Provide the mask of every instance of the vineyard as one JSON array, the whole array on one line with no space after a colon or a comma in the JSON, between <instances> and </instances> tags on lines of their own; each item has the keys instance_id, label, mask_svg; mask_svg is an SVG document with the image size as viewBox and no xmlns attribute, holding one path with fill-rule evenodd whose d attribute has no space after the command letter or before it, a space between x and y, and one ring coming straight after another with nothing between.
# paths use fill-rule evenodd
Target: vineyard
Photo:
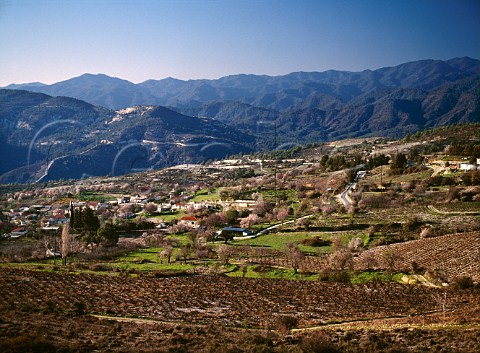
<instances>
[{"instance_id":1,"label":"vineyard","mask_svg":"<svg viewBox=\"0 0 480 353\"><path fill-rule=\"evenodd\" d=\"M397 316L421 315L440 310L436 299L441 290L419 286L407 286L393 283L387 284L349 285L308 281L290 281L259 279L231 278L223 276L201 276L178 278L128 277L42 272L4 269L1 274L0 307L21 310L39 310L47 306L54 311L67 312L81 306L85 312L117 316L149 318L165 322L207 324L254 328L274 326L278 316L287 315L298 318L300 327L316 326L332 322L364 320ZM467 308L480 307L480 296L474 296L472 291L449 294L449 309L461 311Z\"/></svg>"},{"instance_id":2,"label":"vineyard","mask_svg":"<svg viewBox=\"0 0 480 353\"><path fill-rule=\"evenodd\" d=\"M432 348L438 343L440 349L446 342L460 352L473 352L477 350L480 333L476 326L480 320L480 289L460 290L403 285L394 283L373 283L366 285L350 285L312 281L290 281L201 275L189 277L166 278L79 274L58 271L48 272L3 268L0 274L0 336L4 338L0 345L2 352L48 351L77 352L99 351L130 352L250 352L261 347L267 352L297 352L295 344L305 347L309 345L331 347L331 342L352 352L379 350L400 345L419 352L426 347ZM297 331L292 342L283 340L275 325L281 317L296 317L299 329L321 328L321 331ZM467 326L458 328L454 335L451 330L428 329L429 325L459 323ZM368 331L358 330L354 325L369 325ZM401 329L408 326L425 328L412 330ZM382 327L398 327L389 331L383 331Z\"/></svg>"},{"instance_id":3,"label":"vineyard","mask_svg":"<svg viewBox=\"0 0 480 353\"><path fill-rule=\"evenodd\" d=\"M466 276L470 276L475 282L480 282L480 232L470 232L468 233L461 233L442 236L377 247L361 254L357 260L357 268L361 268L363 260L367 257L374 256L379 268L386 268L384 257L385 251L394 253L398 258L400 268L411 269L413 263L422 268L428 271L441 273L447 280L452 280L459 277Z\"/></svg>"}]
</instances>

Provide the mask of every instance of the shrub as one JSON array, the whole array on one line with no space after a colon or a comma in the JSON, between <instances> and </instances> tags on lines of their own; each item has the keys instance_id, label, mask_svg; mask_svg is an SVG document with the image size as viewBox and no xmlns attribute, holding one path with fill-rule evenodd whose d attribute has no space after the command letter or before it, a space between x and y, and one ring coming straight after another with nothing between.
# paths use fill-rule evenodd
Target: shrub
<instances>
[{"instance_id":1,"label":"shrub","mask_svg":"<svg viewBox=\"0 0 480 353\"><path fill-rule=\"evenodd\" d=\"M426 271L425 270L425 269L416 262L414 261L412 261L411 266L411 273L416 274L420 274Z\"/></svg>"},{"instance_id":2,"label":"shrub","mask_svg":"<svg viewBox=\"0 0 480 353\"><path fill-rule=\"evenodd\" d=\"M84 315L86 307L84 303L82 302L78 302L78 301L74 303L74 313L79 316Z\"/></svg>"},{"instance_id":3,"label":"shrub","mask_svg":"<svg viewBox=\"0 0 480 353\"><path fill-rule=\"evenodd\" d=\"M431 228L427 227L423 228L422 227L420 234L420 238L423 239L432 237L432 232Z\"/></svg>"},{"instance_id":4,"label":"shrub","mask_svg":"<svg viewBox=\"0 0 480 353\"><path fill-rule=\"evenodd\" d=\"M335 282L349 284L351 283L351 280L350 275L348 271L340 270L336 270L328 266L326 266L321 269L320 274L319 280L324 281Z\"/></svg>"},{"instance_id":5,"label":"shrub","mask_svg":"<svg viewBox=\"0 0 480 353\"><path fill-rule=\"evenodd\" d=\"M308 238L303 240L302 243L303 245L313 247L331 246L331 241L322 239L320 237L317 237L313 238Z\"/></svg>"},{"instance_id":6,"label":"shrub","mask_svg":"<svg viewBox=\"0 0 480 353\"><path fill-rule=\"evenodd\" d=\"M378 195L372 195L363 198L363 202L366 208L371 208L375 209L384 208L389 208L391 203L391 200L386 196L382 195L376 196Z\"/></svg>"},{"instance_id":7,"label":"shrub","mask_svg":"<svg viewBox=\"0 0 480 353\"><path fill-rule=\"evenodd\" d=\"M332 271L329 275L329 281L334 282L349 284L351 283L351 281L350 274L346 271Z\"/></svg>"},{"instance_id":8,"label":"shrub","mask_svg":"<svg viewBox=\"0 0 480 353\"><path fill-rule=\"evenodd\" d=\"M406 231L412 231L419 227L422 223L421 219L417 216L414 216L410 218L403 224L403 229Z\"/></svg>"},{"instance_id":9,"label":"shrub","mask_svg":"<svg viewBox=\"0 0 480 353\"><path fill-rule=\"evenodd\" d=\"M319 352L326 353L336 353L340 351L335 347L324 334L316 333L318 334L313 334L306 337L302 339L300 346L302 352L307 353L315 353Z\"/></svg>"},{"instance_id":10,"label":"shrub","mask_svg":"<svg viewBox=\"0 0 480 353\"><path fill-rule=\"evenodd\" d=\"M467 276L462 276L454 279L453 284L454 287L458 289L467 289L472 288L474 287L474 283L471 277Z\"/></svg>"},{"instance_id":11,"label":"shrub","mask_svg":"<svg viewBox=\"0 0 480 353\"><path fill-rule=\"evenodd\" d=\"M112 267L107 265L101 264L93 264L89 266L89 269L93 271L101 271L105 272L113 270L112 269Z\"/></svg>"},{"instance_id":12,"label":"shrub","mask_svg":"<svg viewBox=\"0 0 480 353\"><path fill-rule=\"evenodd\" d=\"M280 316L276 321L276 326L277 330L281 332L283 334L287 334L289 333L291 329L296 328L298 324L298 320L296 317L292 316L284 315L285 316Z\"/></svg>"}]
</instances>

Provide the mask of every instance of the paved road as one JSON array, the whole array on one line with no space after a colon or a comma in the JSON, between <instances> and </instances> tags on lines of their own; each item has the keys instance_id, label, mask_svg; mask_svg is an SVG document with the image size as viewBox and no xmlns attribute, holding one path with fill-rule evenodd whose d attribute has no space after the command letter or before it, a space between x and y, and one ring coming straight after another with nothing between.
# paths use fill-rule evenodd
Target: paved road
<instances>
[{"instance_id":1,"label":"paved road","mask_svg":"<svg viewBox=\"0 0 480 353\"><path fill-rule=\"evenodd\" d=\"M313 217L315 215L306 215L294 220L292 220L277 224L273 225L261 230L258 232L254 234L249 236L235 237L232 239L237 240L242 240L251 239L255 238L264 234L272 229L275 229L280 227L284 225L285 224L290 224L295 222L300 219L304 219Z\"/></svg>"},{"instance_id":2,"label":"paved road","mask_svg":"<svg viewBox=\"0 0 480 353\"><path fill-rule=\"evenodd\" d=\"M341 194L335 196L343 203L344 206L348 208L350 205L352 200L351 199L348 194L352 188L356 186L357 183L361 181L364 177L366 173L365 171L358 171L353 183L348 184L345 189Z\"/></svg>"}]
</instances>

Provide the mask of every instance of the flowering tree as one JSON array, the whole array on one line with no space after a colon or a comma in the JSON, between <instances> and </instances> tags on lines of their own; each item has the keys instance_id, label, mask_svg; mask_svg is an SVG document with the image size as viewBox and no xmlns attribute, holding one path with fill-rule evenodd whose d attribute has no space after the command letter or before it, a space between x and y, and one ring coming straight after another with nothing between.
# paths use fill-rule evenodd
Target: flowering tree
<instances>
[{"instance_id":1,"label":"flowering tree","mask_svg":"<svg viewBox=\"0 0 480 353\"><path fill-rule=\"evenodd\" d=\"M294 271L296 275L299 267L304 258L304 255L297 244L290 242L285 245L285 255L290 262Z\"/></svg>"},{"instance_id":2,"label":"flowering tree","mask_svg":"<svg viewBox=\"0 0 480 353\"><path fill-rule=\"evenodd\" d=\"M251 213L246 217L241 219L240 224L241 227L247 229L258 223L260 218L259 217L257 214Z\"/></svg>"}]
</instances>

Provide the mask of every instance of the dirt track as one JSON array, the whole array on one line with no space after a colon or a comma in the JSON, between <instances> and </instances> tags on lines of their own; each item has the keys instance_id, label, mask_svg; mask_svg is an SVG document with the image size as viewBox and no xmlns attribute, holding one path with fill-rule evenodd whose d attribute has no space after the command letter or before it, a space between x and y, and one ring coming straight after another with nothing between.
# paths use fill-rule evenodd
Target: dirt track
<instances>
[{"instance_id":1,"label":"dirt track","mask_svg":"<svg viewBox=\"0 0 480 353\"><path fill-rule=\"evenodd\" d=\"M137 278L102 275L31 271L1 268L0 276L0 352L104 352L253 352L303 352L294 346L312 335L336 344L341 351L347 350L354 353L384 351L388 347L397 349L401 346L411 352L423 352L434 346L440 348L446 344L460 352L478 352L480 331L474 323L480 322L480 289L448 292L447 312L443 312L436 299L445 289L396 284L346 285L332 283L232 278L221 276L204 276L163 279L143 276ZM293 332L295 342L284 341L275 329L275 320L282 315L297 316L301 329L318 328L314 330ZM467 318L468 325L452 328L444 325L437 326L439 322L455 322Z\"/></svg>"},{"instance_id":2,"label":"dirt track","mask_svg":"<svg viewBox=\"0 0 480 353\"><path fill-rule=\"evenodd\" d=\"M436 299L443 289L389 283L385 284L347 285L332 283L233 278L222 276L203 276L163 279L148 277L131 278L114 276L61 273L2 269L0 273L0 308L12 308L16 310L49 310L61 312L73 311L80 305L87 312L102 315L143 318L148 318L172 323L213 324L243 327L269 327L274 325L278 316L289 315L297 317L301 327L320 325L333 321L360 320L399 316L411 316L440 310ZM449 294L449 308L460 311L466 308L480 307L480 295L476 296L470 291Z\"/></svg>"}]
</instances>

